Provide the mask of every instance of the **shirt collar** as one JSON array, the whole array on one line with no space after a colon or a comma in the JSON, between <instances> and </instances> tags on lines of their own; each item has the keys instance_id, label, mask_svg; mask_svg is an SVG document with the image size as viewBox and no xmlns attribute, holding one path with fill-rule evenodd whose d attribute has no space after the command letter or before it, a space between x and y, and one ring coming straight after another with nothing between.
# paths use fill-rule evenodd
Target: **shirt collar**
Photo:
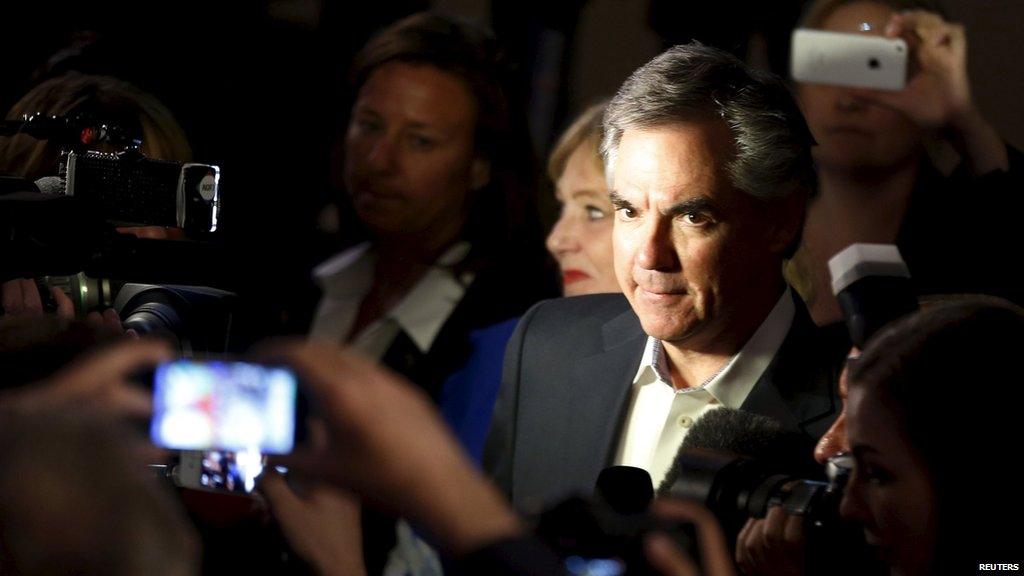
<instances>
[{"instance_id":1,"label":"shirt collar","mask_svg":"<svg viewBox=\"0 0 1024 576\"><path fill-rule=\"evenodd\" d=\"M453 245L440 256L435 263L400 302L380 319L393 321L407 334L421 352L426 353L457 304L465 294L465 288L473 279L473 274L465 273L456 279L450 268L464 259L470 250L469 242L460 242ZM337 300L349 300L357 307L371 287L376 258L371 244L367 242L350 248L318 265L313 272L314 279L326 295Z\"/></svg>"},{"instance_id":2,"label":"shirt collar","mask_svg":"<svg viewBox=\"0 0 1024 576\"><path fill-rule=\"evenodd\" d=\"M312 273L314 280L327 296L338 298L362 298L370 288L372 281L375 257L371 249L372 245L368 241L347 249L316 266Z\"/></svg>"},{"instance_id":3,"label":"shirt collar","mask_svg":"<svg viewBox=\"0 0 1024 576\"><path fill-rule=\"evenodd\" d=\"M421 352L426 353L444 324L465 293L465 285L454 276L450 267L464 258L470 247L466 241L453 246L440 257L437 262L399 303L386 316L395 321L417 346ZM468 279L464 274L462 280Z\"/></svg>"},{"instance_id":4,"label":"shirt collar","mask_svg":"<svg viewBox=\"0 0 1024 576\"><path fill-rule=\"evenodd\" d=\"M735 356L729 359L721 371L701 386L677 391L682 394L704 389L726 407L738 409L752 390L761 375L771 362L786 337L795 315L795 307L791 291L788 287L759 327ZM648 336L640 366L633 381L634 386L642 386L658 382L671 387L671 376L662 341Z\"/></svg>"},{"instance_id":5,"label":"shirt collar","mask_svg":"<svg viewBox=\"0 0 1024 576\"><path fill-rule=\"evenodd\" d=\"M666 357L661 340L648 336L638 371L633 379L633 383L642 385L653 382L659 382L671 384L671 378Z\"/></svg>"}]
</instances>

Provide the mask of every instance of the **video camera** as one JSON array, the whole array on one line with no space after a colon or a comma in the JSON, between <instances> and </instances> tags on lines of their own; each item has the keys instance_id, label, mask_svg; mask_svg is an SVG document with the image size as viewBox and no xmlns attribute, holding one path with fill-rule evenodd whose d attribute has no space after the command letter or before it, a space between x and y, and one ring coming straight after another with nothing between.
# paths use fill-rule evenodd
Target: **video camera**
<instances>
[{"instance_id":1,"label":"video camera","mask_svg":"<svg viewBox=\"0 0 1024 576\"><path fill-rule=\"evenodd\" d=\"M220 168L214 165L172 162L148 158L141 153L142 137L139 130L101 122L84 113L69 117L38 114L24 116L21 121L6 121L0 124L0 134L8 136L22 134L50 141L62 150L57 177L42 178L36 185L44 194L79 198L90 211L109 224L121 226L159 226L180 228L191 237L216 232L220 206ZM99 151L97 147L114 148L113 152Z\"/></svg>"},{"instance_id":2,"label":"video camera","mask_svg":"<svg viewBox=\"0 0 1024 576\"><path fill-rule=\"evenodd\" d=\"M176 341L183 352L202 351L218 352L226 350L236 295L214 287L226 285L223 250L216 241L221 202L220 169L216 165L170 162L148 158L141 151L141 130L79 114L71 117L36 114L0 124L0 135L22 134L50 141L61 150L58 174L35 182L5 178L0 203L0 248L5 257L0 264L0 279L36 278L45 305L55 306L48 287L58 287L74 302L78 314L113 307L128 326L141 333L161 333ZM179 240L140 238L118 231L140 227L166 235L168 230L186 238Z\"/></svg>"}]
</instances>

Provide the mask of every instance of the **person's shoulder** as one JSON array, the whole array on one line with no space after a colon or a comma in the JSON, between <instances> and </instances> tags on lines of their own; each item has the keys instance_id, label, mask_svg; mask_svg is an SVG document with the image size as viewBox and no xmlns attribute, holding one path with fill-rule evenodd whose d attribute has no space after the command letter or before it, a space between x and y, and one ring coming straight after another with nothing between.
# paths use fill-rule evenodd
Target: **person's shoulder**
<instances>
[{"instance_id":1,"label":"person's shoulder","mask_svg":"<svg viewBox=\"0 0 1024 576\"><path fill-rule=\"evenodd\" d=\"M595 354L605 349L610 341L616 341L643 333L639 321L622 294L599 294L547 300L537 304L524 315L517 328L513 339L526 356L537 357Z\"/></svg>"},{"instance_id":2,"label":"person's shoulder","mask_svg":"<svg viewBox=\"0 0 1024 576\"><path fill-rule=\"evenodd\" d=\"M551 324L565 328L598 329L606 323L631 312L628 300L620 293L602 293L545 300L533 306L524 317L533 325L545 326Z\"/></svg>"}]
</instances>

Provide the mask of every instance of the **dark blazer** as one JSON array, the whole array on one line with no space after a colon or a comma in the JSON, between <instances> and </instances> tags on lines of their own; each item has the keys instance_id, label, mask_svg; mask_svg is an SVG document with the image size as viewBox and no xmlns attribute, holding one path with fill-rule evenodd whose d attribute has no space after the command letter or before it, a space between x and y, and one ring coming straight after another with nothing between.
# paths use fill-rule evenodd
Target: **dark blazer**
<instances>
[{"instance_id":1,"label":"dark blazer","mask_svg":"<svg viewBox=\"0 0 1024 576\"><path fill-rule=\"evenodd\" d=\"M502 384L484 454L484 466L517 508L528 511L574 492L591 493L600 470L612 463L631 396L631 385L640 363L647 337L624 296L605 294L547 301L534 306L521 320L506 352ZM823 434L838 414L839 404L835 388L849 344L842 332L823 333L812 324L803 303L794 295L796 315L782 346L743 404L742 409L775 418L787 428L803 432L815 438Z\"/></svg>"}]
</instances>

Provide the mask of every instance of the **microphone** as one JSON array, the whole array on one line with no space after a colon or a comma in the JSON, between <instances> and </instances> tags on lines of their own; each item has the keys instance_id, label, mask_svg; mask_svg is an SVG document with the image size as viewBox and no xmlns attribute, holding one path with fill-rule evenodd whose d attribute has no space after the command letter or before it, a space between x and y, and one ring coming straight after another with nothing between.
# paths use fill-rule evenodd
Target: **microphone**
<instances>
[{"instance_id":1,"label":"microphone","mask_svg":"<svg viewBox=\"0 0 1024 576\"><path fill-rule=\"evenodd\" d=\"M658 490L658 495L665 495L681 479L692 472L692 461L696 457L710 453L727 454L772 462L776 466L795 472L807 472L809 476L820 475L820 471L811 458L813 441L801 433L785 430L780 423L771 418L745 411L728 408L719 408L706 413L695 422L683 441L675 458Z\"/></svg>"},{"instance_id":2,"label":"microphone","mask_svg":"<svg viewBox=\"0 0 1024 576\"><path fill-rule=\"evenodd\" d=\"M911 280L910 272L895 245L857 243L849 246L831 258L828 263L832 281L832 289L838 300L853 344L862 350L867 340L884 325L918 309L917 299Z\"/></svg>"},{"instance_id":3,"label":"microphone","mask_svg":"<svg viewBox=\"0 0 1024 576\"><path fill-rule=\"evenodd\" d=\"M38 188L39 192L45 195L65 195L65 180L58 176L48 176L37 179L34 185Z\"/></svg>"},{"instance_id":4,"label":"microphone","mask_svg":"<svg viewBox=\"0 0 1024 576\"><path fill-rule=\"evenodd\" d=\"M654 492L652 480L648 472L644 469L630 466L612 466L602 470L596 482L594 495L596 499L602 502L619 514L634 514L644 512L648 507L654 496Z\"/></svg>"}]
</instances>

